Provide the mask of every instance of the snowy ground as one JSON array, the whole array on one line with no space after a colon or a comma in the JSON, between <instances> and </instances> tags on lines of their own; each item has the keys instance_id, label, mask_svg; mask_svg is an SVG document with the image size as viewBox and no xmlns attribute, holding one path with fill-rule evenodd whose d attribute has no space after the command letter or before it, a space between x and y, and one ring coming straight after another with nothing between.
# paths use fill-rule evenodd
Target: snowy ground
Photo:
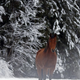
<instances>
[{"instance_id":1,"label":"snowy ground","mask_svg":"<svg viewBox=\"0 0 80 80\"><path fill-rule=\"evenodd\" d=\"M11 66L4 60L0 58L0 78L7 78L5 77L10 78L8 77L13 77L14 73L13 75L13 70L11 70Z\"/></svg>"},{"instance_id":2,"label":"snowy ground","mask_svg":"<svg viewBox=\"0 0 80 80\"><path fill-rule=\"evenodd\" d=\"M0 58L0 80L38 80L38 78L15 78L13 72L13 70L11 69L9 64L4 60ZM54 80L58 80L56 79L51 79ZM59 79L62 80L66 80L64 79ZM68 80L72 80L70 79L65 79ZM48 80L50 79L45 79ZM75 80L77 80L76 78Z\"/></svg>"},{"instance_id":3,"label":"snowy ground","mask_svg":"<svg viewBox=\"0 0 80 80\"><path fill-rule=\"evenodd\" d=\"M24 78L26 79L22 78L10 78L4 79L6 78L1 78L1 80L39 80L36 78ZM70 79L58 79L61 80L72 80ZM57 79L51 79L54 80L59 80ZM77 80L79 79L75 79L73 80ZM50 79L45 79L48 80Z\"/></svg>"}]
</instances>

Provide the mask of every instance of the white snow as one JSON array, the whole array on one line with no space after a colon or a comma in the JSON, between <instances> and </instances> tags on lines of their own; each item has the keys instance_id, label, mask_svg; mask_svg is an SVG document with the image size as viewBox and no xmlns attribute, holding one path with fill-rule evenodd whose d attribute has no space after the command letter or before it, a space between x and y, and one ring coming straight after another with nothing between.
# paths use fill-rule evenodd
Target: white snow
<instances>
[{"instance_id":1,"label":"white snow","mask_svg":"<svg viewBox=\"0 0 80 80\"><path fill-rule=\"evenodd\" d=\"M38 80L38 78L10 78L4 79L6 78L1 78L1 80ZM72 80L70 79L58 79L61 80ZM59 80L57 79L51 79L54 80ZM50 79L45 79L48 80ZM77 79L76 78L76 80L77 80Z\"/></svg>"},{"instance_id":2,"label":"white snow","mask_svg":"<svg viewBox=\"0 0 80 80\"><path fill-rule=\"evenodd\" d=\"M5 61L2 59L0 59L0 78L6 78L13 77L13 71L9 69L10 65Z\"/></svg>"},{"instance_id":3,"label":"white snow","mask_svg":"<svg viewBox=\"0 0 80 80\"><path fill-rule=\"evenodd\" d=\"M57 19L54 23L54 28L53 26L54 34L55 32L58 36L60 33L61 29L59 25L59 21Z\"/></svg>"},{"instance_id":4,"label":"white snow","mask_svg":"<svg viewBox=\"0 0 80 80\"><path fill-rule=\"evenodd\" d=\"M4 14L5 16L5 10L2 5L1 7L0 5L0 15Z\"/></svg>"},{"instance_id":5,"label":"white snow","mask_svg":"<svg viewBox=\"0 0 80 80\"><path fill-rule=\"evenodd\" d=\"M36 7L38 2L39 4L39 0L33 0L34 2L34 4Z\"/></svg>"},{"instance_id":6,"label":"white snow","mask_svg":"<svg viewBox=\"0 0 80 80\"><path fill-rule=\"evenodd\" d=\"M5 14L5 11L3 7L4 6L0 6L0 22L3 22L2 18L2 14L6 15Z\"/></svg>"}]
</instances>

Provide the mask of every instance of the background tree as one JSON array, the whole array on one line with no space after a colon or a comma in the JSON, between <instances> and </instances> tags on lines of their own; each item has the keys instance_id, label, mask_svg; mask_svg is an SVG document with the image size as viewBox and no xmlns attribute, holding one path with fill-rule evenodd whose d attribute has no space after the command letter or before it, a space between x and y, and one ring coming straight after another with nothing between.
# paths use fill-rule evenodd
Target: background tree
<instances>
[{"instance_id":1,"label":"background tree","mask_svg":"<svg viewBox=\"0 0 80 80\"><path fill-rule=\"evenodd\" d=\"M56 68L53 78L80 78L80 76L77 74L80 73L80 66L79 62L80 54L80 40L79 42L80 34L80 11L79 5L77 0L1 0L0 3L1 7L0 5L0 56L4 58L8 63L12 65L13 68L14 76L19 77L27 77L32 76L36 77L36 73L35 60L36 52L41 48L45 47L50 33L50 29L52 29L58 36L57 48L56 49L58 57Z\"/></svg>"}]
</instances>

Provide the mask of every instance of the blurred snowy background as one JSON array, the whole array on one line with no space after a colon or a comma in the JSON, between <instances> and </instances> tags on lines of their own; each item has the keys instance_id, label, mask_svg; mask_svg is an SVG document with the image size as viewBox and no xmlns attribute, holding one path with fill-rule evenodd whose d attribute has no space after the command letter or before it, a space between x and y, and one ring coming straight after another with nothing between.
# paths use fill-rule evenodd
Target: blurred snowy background
<instances>
[{"instance_id":1,"label":"blurred snowy background","mask_svg":"<svg viewBox=\"0 0 80 80\"><path fill-rule=\"evenodd\" d=\"M37 77L36 67L35 64L35 60L36 52L41 48L45 47L48 39L49 38L50 30L51 29L58 35L57 38L57 45L56 50L58 59L55 71L53 74L53 78L58 79L58 78L61 79L65 78L70 79L80 79L79 72L80 74L80 3L79 5L80 1L78 0L0 0L0 77L12 77L25 78L29 77L33 78Z\"/></svg>"}]
</instances>

